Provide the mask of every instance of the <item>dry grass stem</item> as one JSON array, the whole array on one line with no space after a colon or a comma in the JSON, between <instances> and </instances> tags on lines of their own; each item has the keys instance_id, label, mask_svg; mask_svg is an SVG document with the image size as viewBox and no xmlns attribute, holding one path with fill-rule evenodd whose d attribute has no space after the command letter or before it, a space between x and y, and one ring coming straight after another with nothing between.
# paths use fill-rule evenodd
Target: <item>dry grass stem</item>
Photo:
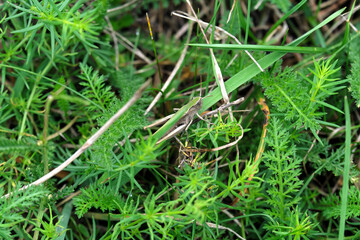
<instances>
[{"instance_id":1,"label":"dry grass stem","mask_svg":"<svg viewBox=\"0 0 360 240\"><path fill-rule=\"evenodd\" d=\"M211 49L209 49L213 64L214 64L214 68L218 86L219 86L223 99L225 104L229 103L229 97L226 90L222 74L221 70L218 64L214 54L213 49L209 48ZM203 29L199 20L196 15L196 14L189 0L186 1L190 7L191 11L194 16L196 20L207 44L210 44ZM234 118L230 107L229 110L230 119L233 121Z\"/></svg>"},{"instance_id":2,"label":"dry grass stem","mask_svg":"<svg viewBox=\"0 0 360 240\"><path fill-rule=\"evenodd\" d=\"M57 133L52 134L46 138L47 140L48 141L57 137L65 132L69 129L70 129L72 125L76 122L79 117L80 116L77 116L69 122L65 127L56 132Z\"/></svg>"},{"instance_id":3,"label":"dry grass stem","mask_svg":"<svg viewBox=\"0 0 360 240\"><path fill-rule=\"evenodd\" d=\"M227 21L228 24L231 18L232 14L232 13L234 9L236 1L237 0L233 0L233 3L230 11L229 14Z\"/></svg>"},{"instance_id":4,"label":"dry grass stem","mask_svg":"<svg viewBox=\"0 0 360 240\"><path fill-rule=\"evenodd\" d=\"M212 111L206 112L206 113L201 116L203 117L208 116L216 114L220 112L223 112L225 109L235 105L237 105L244 101L244 97L242 97L234 101L227 104L224 104L222 105L218 108Z\"/></svg>"},{"instance_id":5,"label":"dry grass stem","mask_svg":"<svg viewBox=\"0 0 360 240\"><path fill-rule=\"evenodd\" d=\"M183 25L177 32L174 37L174 38L178 40L179 38L180 40L180 37L188 31L189 25L187 24L185 25ZM209 8L204 8L200 11L199 16L200 18L204 16L204 15L210 11ZM173 14L173 13L174 12L170 13Z\"/></svg>"},{"instance_id":6,"label":"dry grass stem","mask_svg":"<svg viewBox=\"0 0 360 240\"><path fill-rule=\"evenodd\" d=\"M115 55L115 69L118 70L119 70L119 56L118 41L117 37L110 21L108 16L105 16L105 19L108 24L108 27L110 32L110 36L112 37L114 45Z\"/></svg>"},{"instance_id":7,"label":"dry grass stem","mask_svg":"<svg viewBox=\"0 0 360 240\"><path fill-rule=\"evenodd\" d=\"M120 43L121 44L127 49L131 52L134 52L135 56L136 54L137 56L148 64L152 64L153 63L149 58L145 56L145 54L141 52L138 48L135 47L135 45L122 35L120 33L116 32L116 35L120 38L118 39Z\"/></svg>"},{"instance_id":8,"label":"dry grass stem","mask_svg":"<svg viewBox=\"0 0 360 240\"><path fill-rule=\"evenodd\" d=\"M158 93L153 100L146 110L144 114L145 115L147 115L150 111L153 108L160 98L165 90L166 90L176 75L182 64L186 55L188 47L188 45L185 45L185 46L175 66L170 75L167 79L165 83L162 87L160 92L158 92ZM191 33L192 27L192 23L189 30L189 32L186 42L187 43L189 43L191 36L190 31Z\"/></svg>"},{"instance_id":9,"label":"dry grass stem","mask_svg":"<svg viewBox=\"0 0 360 240\"><path fill-rule=\"evenodd\" d=\"M229 231L234 234L239 238L242 240L246 240L246 239L242 237L237 233L233 230L231 228L225 227L221 225L208 222L206 222L206 225L211 228L220 229ZM204 224L202 224L198 222L197 221L197 225L201 226Z\"/></svg>"},{"instance_id":10,"label":"dry grass stem","mask_svg":"<svg viewBox=\"0 0 360 240\"><path fill-rule=\"evenodd\" d=\"M224 209L220 210L229 217L234 219L233 221L241 228L242 228L241 224L238 219L236 219L234 215L229 212L228 210Z\"/></svg>"},{"instance_id":11,"label":"dry grass stem","mask_svg":"<svg viewBox=\"0 0 360 240\"><path fill-rule=\"evenodd\" d=\"M135 93L131 99L113 116L109 120L91 137L87 140L81 148L76 151L73 155L60 165L56 168L47 174L35 181L19 189L19 191L22 191L33 185L38 185L48 180L64 169L82 154L86 150L91 146L92 146L97 139L124 113L141 97L142 93L150 84L152 80L147 80ZM11 193L5 195L2 197L8 198Z\"/></svg>"},{"instance_id":12,"label":"dry grass stem","mask_svg":"<svg viewBox=\"0 0 360 240\"><path fill-rule=\"evenodd\" d=\"M121 6L110 9L107 10L107 12L108 14L114 12L122 10L138 2L138 0L135 0L131 1L122 5Z\"/></svg>"}]
</instances>

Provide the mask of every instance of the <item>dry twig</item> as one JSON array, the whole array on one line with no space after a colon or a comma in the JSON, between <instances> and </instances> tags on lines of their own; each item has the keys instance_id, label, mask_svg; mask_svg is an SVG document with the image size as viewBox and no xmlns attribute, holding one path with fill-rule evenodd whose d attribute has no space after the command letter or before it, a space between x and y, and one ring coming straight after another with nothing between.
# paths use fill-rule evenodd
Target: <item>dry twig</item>
<instances>
[{"instance_id":1,"label":"dry twig","mask_svg":"<svg viewBox=\"0 0 360 240\"><path fill-rule=\"evenodd\" d=\"M119 70L119 56L118 41L114 30L108 16L105 16L105 20L107 21L109 28L111 37L112 37L114 43L115 57L115 69L118 70Z\"/></svg>"}]
</instances>

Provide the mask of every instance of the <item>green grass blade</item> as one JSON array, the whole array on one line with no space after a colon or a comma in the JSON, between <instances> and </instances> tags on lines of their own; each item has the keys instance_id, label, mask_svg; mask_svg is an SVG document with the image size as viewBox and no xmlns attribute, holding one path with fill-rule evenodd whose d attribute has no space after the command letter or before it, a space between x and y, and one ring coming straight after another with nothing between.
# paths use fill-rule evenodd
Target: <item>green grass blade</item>
<instances>
[{"instance_id":1,"label":"green grass blade","mask_svg":"<svg viewBox=\"0 0 360 240\"><path fill-rule=\"evenodd\" d=\"M334 123L323 121L318 119L317 121L319 124L332 127L339 128L340 126Z\"/></svg>"},{"instance_id":2,"label":"green grass blade","mask_svg":"<svg viewBox=\"0 0 360 240\"><path fill-rule=\"evenodd\" d=\"M60 216L60 220L58 225L56 228L56 232L60 234L61 233L63 233L54 240L61 240L65 239L66 234L65 233L66 229L68 228L68 224L71 216L72 214L73 202L71 201L67 203L66 203Z\"/></svg>"},{"instance_id":3,"label":"green grass blade","mask_svg":"<svg viewBox=\"0 0 360 240\"><path fill-rule=\"evenodd\" d=\"M323 101L316 101L315 99L315 102L319 104L334 110L335 111L340 112L338 113L344 114L344 112L338 108Z\"/></svg>"},{"instance_id":4,"label":"green grass blade","mask_svg":"<svg viewBox=\"0 0 360 240\"><path fill-rule=\"evenodd\" d=\"M345 127L346 125L345 134L345 155L343 177L343 184L341 200L340 220L339 233L339 238L340 240L344 239L345 226L346 216L346 211L348 198L349 184L350 165L351 161L350 162L351 146L351 123L349 107L348 100L346 96L345 96L344 100L345 104Z\"/></svg>"}]
</instances>

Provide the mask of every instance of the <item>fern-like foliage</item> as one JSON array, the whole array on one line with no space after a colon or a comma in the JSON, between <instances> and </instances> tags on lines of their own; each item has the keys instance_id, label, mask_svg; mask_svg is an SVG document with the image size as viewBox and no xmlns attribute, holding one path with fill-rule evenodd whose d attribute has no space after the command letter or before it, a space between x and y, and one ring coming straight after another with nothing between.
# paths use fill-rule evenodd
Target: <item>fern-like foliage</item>
<instances>
[{"instance_id":1,"label":"fern-like foliage","mask_svg":"<svg viewBox=\"0 0 360 240\"><path fill-rule=\"evenodd\" d=\"M165 151L160 151L161 147L160 145L156 145L156 141L150 140L145 141L143 138L139 138L135 146L127 142L123 147L119 146L121 153L114 159L116 160L112 166L111 172L111 178L115 177L115 176L121 179L121 184L125 184L130 181L133 190L134 183L140 188L141 188L139 184L135 181L135 176L141 169L146 168L156 168L158 162L155 160ZM109 175L106 172L104 176L105 178Z\"/></svg>"},{"instance_id":2,"label":"fern-like foliage","mask_svg":"<svg viewBox=\"0 0 360 240\"><path fill-rule=\"evenodd\" d=\"M110 103L114 101L114 94L111 90L111 86L105 86L105 80L103 75L99 76L98 71L93 71L93 68L85 64L80 63L80 67L82 71L82 74L78 76L84 81L78 83L86 88L82 89L82 94L94 102L97 105L91 104L93 105L88 106L88 110L92 113L94 119L102 115L103 112L109 107Z\"/></svg>"},{"instance_id":3,"label":"fern-like foliage","mask_svg":"<svg viewBox=\"0 0 360 240\"><path fill-rule=\"evenodd\" d=\"M115 162L112 153L113 147L120 141L136 130L140 129L148 123L144 115L144 111L147 101L143 99L138 99L136 106L132 107L123 114L98 140L92 147L93 152L92 157L92 161L96 164L105 169L112 170ZM102 116L96 119L99 126L103 126L106 122L109 119L128 101L143 82L143 78L138 77L136 78L131 78L129 74L121 72L115 74L117 85L120 88L120 93L121 101L115 98L113 98L111 103L107 105L105 111L102 112Z\"/></svg>"},{"instance_id":4,"label":"fern-like foliage","mask_svg":"<svg viewBox=\"0 0 360 240\"><path fill-rule=\"evenodd\" d=\"M350 43L350 45L349 58L351 62L351 74L348 76L351 87L350 88L352 95L356 101L358 107L360 107L360 58L359 54L360 50L360 39L358 38L354 40Z\"/></svg>"},{"instance_id":5,"label":"fern-like foliage","mask_svg":"<svg viewBox=\"0 0 360 240\"><path fill-rule=\"evenodd\" d=\"M120 155L111 154L113 163L110 170L101 168L101 165L96 163L92 164L90 168L84 173L83 177L79 177L79 181L83 182L94 174L94 168L102 170L95 173L96 174L102 174L96 183L90 185L89 189L85 189L75 202L76 212L80 217L87 212L90 208L99 208L103 211L111 211L115 210L117 205L121 205L122 199L114 193L121 191L120 188L125 190L125 184L131 182L131 189L134 190L136 185L142 191L140 184L136 181L135 176L142 168L155 168L156 166L154 160L160 155L164 153L159 150L161 146L156 145L156 141L145 141L144 139L140 139L134 146L127 141L123 147L120 146ZM102 183L106 181L108 183L107 187Z\"/></svg>"},{"instance_id":6,"label":"fern-like foliage","mask_svg":"<svg viewBox=\"0 0 360 240\"><path fill-rule=\"evenodd\" d=\"M0 198L0 238L5 239L13 239L11 236L11 232L14 226L20 222L26 221L22 214L30 209L37 208L41 199L49 194L49 191L44 188L40 186L32 186L24 191L19 191L20 185L11 194L8 199L4 198ZM4 189L0 189L0 196L4 196Z\"/></svg>"},{"instance_id":7,"label":"fern-like foliage","mask_svg":"<svg viewBox=\"0 0 360 240\"><path fill-rule=\"evenodd\" d=\"M0 136L0 157L4 160L0 166L0 170L2 178L0 178L0 182L2 186L10 185L14 184L13 180L10 176L16 171L22 171L22 168L15 162L19 159L23 160L22 161L22 166L35 166L34 162L36 162L35 159L41 155L39 153L42 148L38 145L34 139L27 137L25 137L19 141L12 139L8 139ZM25 169L25 173L26 173L22 179L24 181L31 181L37 178L43 174L43 170L42 165L34 167L30 167ZM48 156L52 155L51 148L51 144L46 146ZM28 161L30 156L34 161Z\"/></svg>"},{"instance_id":8,"label":"fern-like foliage","mask_svg":"<svg viewBox=\"0 0 360 240\"><path fill-rule=\"evenodd\" d=\"M269 121L268 132L266 139L268 150L263 154L264 163L268 170L269 178L266 180L269 185L267 192L267 203L272 207L266 212L274 218L275 222L268 222L266 228L274 232L282 232L282 235L288 236L299 237L309 231L311 224L308 217L299 210L297 205L301 199L295 196L302 184L302 182L299 178L301 171L300 167L302 160L296 154L296 146L291 141L286 123L282 124L275 116Z\"/></svg>"},{"instance_id":9,"label":"fern-like foliage","mask_svg":"<svg viewBox=\"0 0 360 240\"><path fill-rule=\"evenodd\" d=\"M265 79L261 80L261 84L265 89L265 95L271 99L272 104L276 107L279 112L284 114L285 119L292 122L298 128L310 129L320 142L320 139L315 132L320 129L322 124L329 125L333 125L333 124L323 121L322 118L326 113L322 111L323 107L330 108L341 113L342 111L331 105L325 102L326 98L337 93L337 92L346 87L342 85L348 80L340 80L336 78L330 78L341 68L335 68L336 62L331 64L331 60L324 61L320 60L319 62L314 62L314 69L308 69L313 76L312 80L303 74L301 79L295 72L288 68L281 73L279 73L276 77L268 75Z\"/></svg>"},{"instance_id":10,"label":"fern-like foliage","mask_svg":"<svg viewBox=\"0 0 360 240\"><path fill-rule=\"evenodd\" d=\"M35 141L31 141L31 139L24 140L20 141L17 141L13 139L0 138L0 152L3 153L9 153L13 154L14 152L21 153L25 154L29 152L29 151L33 151L39 148Z\"/></svg>"},{"instance_id":11,"label":"fern-like foliage","mask_svg":"<svg viewBox=\"0 0 360 240\"><path fill-rule=\"evenodd\" d=\"M332 194L324 198L320 201L320 210L324 211L323 212L323 215L327 218L338 218L340 217L341 205L341 192L338 194ZM346 210L346 218L348 219L354 217L359 217L360 215L360 191L355 186L351 186L348 193L348 198Z\"/></svg>"},{"instance_id":12,"label":"fern-like foliage","mask_svg":"<svg viewBox=\"0 0 360 240\"><path fill-rule=\"evenodd\" d=\"M120 195L114 194L114 189L110 186L92 184L87 188L80 189L82 193L74 199L74 204L76 207L76 214L81 217L91 208L99 209L104 212L105 211L112 211L118 208L116 207L121 204L123 200Z\"/></svg>"},{"instance_id":13,"label":"fern-like foliage","mask_svg":"<svg viewBox=\"0 0 360 240\"><path fill-rule=\"evenodd\" d=\"M332 150L331 147L326 140L323 140L324 146L322 146L319 144L315 144L313 149L309 154L308 159L312 164L314 169L318 169L317 174L320 174L326 171L332 172L335 176L339 176L343 175L344 166L343 165L345 149L344 151L344 144L335 150ZM358 169L356 165L351 165L350 171L350 175L353 179L357 179L360 174L360 170Z\"/></svg>"},{"instance_id":14,"label":"fern-like foliage","mask_svg":"<svg viewBox=\"0 0 360 240\"><path fill-rule=\"evenodd\" d=\"M302 180L297 179L301 172L300 165L302 160L296 156L296 146L290 143L290 135L287 130L276 117L275 117L270 120L266 142L269 150L265 152L263 157L266 166L269 170L270 177L267 181L270 185L268 192L268 198L267 202L272 206L271 215L280 219L285 220L286 218L286 210L297 204L300 199L294 197L295 193L298 191L302 184Z\"/></svg>"}]
</instances>

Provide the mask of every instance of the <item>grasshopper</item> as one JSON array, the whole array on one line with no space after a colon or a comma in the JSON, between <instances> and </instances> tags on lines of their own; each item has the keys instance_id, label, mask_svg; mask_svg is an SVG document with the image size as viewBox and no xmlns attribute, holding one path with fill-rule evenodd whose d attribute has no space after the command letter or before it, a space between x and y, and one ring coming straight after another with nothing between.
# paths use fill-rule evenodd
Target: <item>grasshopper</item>
<instances>
[{"instance_id":1,"label":"grasshopper","mask_svg":"<svg viewBox=\"0 0 360 240\"><path fill-rule=\"evenodd\" d=\"M203 101L201 97L194 97L190 102L179 109L176 113L158 121L148 126L144 127L146 129L160 124L165 120L169 119L164 125L155 132L153 136L155 139L159 139L156 144L158 144L175 136L184 130L188 129L192 122L195 114L201 109Z\"/></svg>"}]
</instances>

